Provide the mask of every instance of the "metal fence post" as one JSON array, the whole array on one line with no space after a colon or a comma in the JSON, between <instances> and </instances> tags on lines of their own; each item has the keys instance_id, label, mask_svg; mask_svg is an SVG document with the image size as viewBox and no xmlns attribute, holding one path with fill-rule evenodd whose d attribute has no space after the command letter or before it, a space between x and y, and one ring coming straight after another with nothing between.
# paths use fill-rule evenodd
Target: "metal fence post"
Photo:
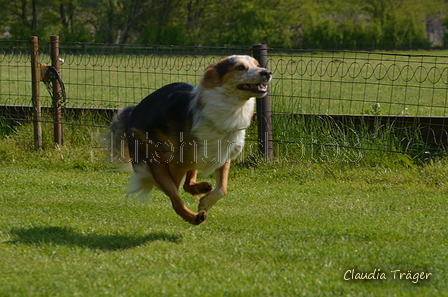
<instances>
[{"instance_id":1,"label":"metal fence post","mask_svg":"<svg viewBox=\"0 0 448 297\"><path fill-rule=\"evenodd\" d=\"M51 79L52 81L52 96L53 94L52 103L53 108L54 128L54 142L59 145L63 144L62 114L61 95L61 87L58 78L53 76ZM50 36L51 43L50 52L51 59L52 63L52 67L58 72L60 72L59 47L59 36Z\"/></svg>"},{"instance_id":2,"label":"metal fence post","mask_svg":"<svg viewBox=\"0 0 448 297\"><path fill-rule=\"evenodd\" d=\"M257 98L256 103L256 113L258 125L258 137L259 149L263 155L265 162L273 158L273 148L272 125L270 99L269 89L266 96L262 98ZM253 57L259 62L262 67L268 68L268 59L267 44L259 44L252 47Z\"/></svg>"},{"instance_id":3,"label":"metal fence post","mask_svg":"<svg viewBox=\"0 0 448 297\"><path fill-rule=\"evenodd\" d=\"M42 148L42 137L41 114L40 91L40 75L39 56L39 52L38 37L32 35L30 38L31 54L31 67L32 89L32 103L33 109L34 139L34 144L36 149Z\"/></svg>"}]
</instances>

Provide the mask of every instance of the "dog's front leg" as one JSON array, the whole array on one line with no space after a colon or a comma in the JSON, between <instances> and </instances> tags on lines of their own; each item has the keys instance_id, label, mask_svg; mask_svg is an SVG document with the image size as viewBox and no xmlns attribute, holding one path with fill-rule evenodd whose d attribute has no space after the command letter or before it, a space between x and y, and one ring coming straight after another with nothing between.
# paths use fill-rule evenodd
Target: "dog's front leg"
<instances>
[{"instance_id":1,"label":"dog's front leg","mask_svg":"<svg viewBox=\"0 0 448 297\"><path fill-rule=\"evenodd\" d=\"M180 183L185 175L185 171L179 170L170 170L168 164L164 162L149 162L148 166L150 167L151 172L154 179L157 183L159 187L171 200L173 208L179 216L191 224L198 225L206 221L207 216L205 211L199 211L197 214L188 209L179 195L178 190Z\"/></svg>"},{"instance_id":2,"label":"dog's front leg","mask_svg":"<svg viewBox=\"0 0 448 297\"><path fill-rule=\"evenodd\" d=\"M229 171L230 167L230 160L228 160L223 166L216 170L215 169L216 188L200 199L199 205L198 207L199 211L208 211L216 202L227 194L228 176Z\"/></svg>"},{"instance_id":3,"label":"dog's front leg","mask_svg":"<svg viewBox=\"0 0 448 297\"><path fill-rule=\"evenodd\" d=\"M197 170L191 170L187 172L185 180L183 187L185 191L195 196L200 194L204 194L210 192L212 189L212 184L208 182L196 182L197 172Z\"/></svg>"}]
</instances>

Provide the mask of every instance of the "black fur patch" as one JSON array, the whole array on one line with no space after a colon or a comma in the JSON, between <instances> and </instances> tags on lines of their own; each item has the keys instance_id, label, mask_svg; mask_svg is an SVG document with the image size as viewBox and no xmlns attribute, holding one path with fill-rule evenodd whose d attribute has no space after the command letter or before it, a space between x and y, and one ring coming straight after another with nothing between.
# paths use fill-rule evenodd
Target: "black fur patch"
<instances>
[{"instance_id":1,"label":"black fur patch","mask_svg":"<svg viewBox=\"0 0 448 297\"><path fill-rule=\"evenodd\" d=\"M188 113L190 103L193 98L192 93L194 86L184 83L172 83L174 84L167 85L149 95L138 104L134 109L130 117L131 119L128 127L151 132L157 130L163 131L165 133L169 133L172 131L183 131L185 128L185 124L191 120L191 114Z\"/></svg>"},{"instance_id":2,"label":"black fur patch","mask_svg":"<svg viewBox=\"0 0 448 297\"><path fill-rule=\"evenodd\" d=\"M231 68L235 65L235 63L232 58L231 60L230 58L216 64L215 68L218 74L220 79L227 73L229 72Z\"/></svg>"},{"instance_id":3,"label":"black fur patch","mask_svg":"<svg viewBox=\"0 0 448 297\"><path fill-rule=\"evenodd\" d=\"M183 137L189 138L192 122L192 114L190 110L190 105L193 98L192 91L194 90L194 86L184 83L174 83L166 86L159 89L142 100L132 111L127 127L129 153L133 163L137 163L143 160L150 162L165 162L161 155L149 153L147 143L157 148L157 152L177 152L179 148L179 143L183 141Z\"/></svg>"}]
</instances>

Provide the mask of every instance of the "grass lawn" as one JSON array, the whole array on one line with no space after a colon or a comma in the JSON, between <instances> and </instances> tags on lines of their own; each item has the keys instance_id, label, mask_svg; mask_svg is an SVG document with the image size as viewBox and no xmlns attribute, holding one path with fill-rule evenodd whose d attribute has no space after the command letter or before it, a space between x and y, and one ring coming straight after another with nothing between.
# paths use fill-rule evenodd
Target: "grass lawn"
<instances>
[{"instance_id":1,"label":"grass lawn","mask_svg":"<svg viewBox=\"0 0 448 297\"><path fill-rule=\"evenodd\" d=\"M447 202L448 186L448 167L444 159L428 165L408 167L397 162L394 166L370 166L362 162L349 164L317 164L305 160L299 164L280 165L272 164L234 164L230 177L229 194L210 211L208 223L198 226L192 226L182 221L171 208L168 198L156 191L148 203L130 202L124 195L129 172L113 171L106 165L73 157L69 145L59 150L9 152L11 141L3 138L0 142L1 167L0 180L0 249L1 253L0 296L448 296ZM195 210L197 203L194 198L182 193L187 205ZM359 273L386 279L354 280Z\"/></svg>"}]
</instances>

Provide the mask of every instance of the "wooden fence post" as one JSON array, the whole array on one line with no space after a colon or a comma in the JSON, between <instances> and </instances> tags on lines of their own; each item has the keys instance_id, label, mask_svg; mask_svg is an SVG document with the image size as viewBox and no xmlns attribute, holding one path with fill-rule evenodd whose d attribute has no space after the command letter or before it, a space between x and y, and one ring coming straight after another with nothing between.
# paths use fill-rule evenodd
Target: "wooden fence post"
<instances>
[{"instance_id":1,"label":"wooden fence post","mask_svg":"<svg viewBox=\"0 0 448 297\"><path fill-rule=\"evenodd\" d=\"M269 88L266 96L262 98L257 98L256 103L256 113L258 125L258 137L259 149L263 155L265 162L273 158L273 148L272 125L271 112L270 99ZM268 68L268 59L267 44L260 44L252 46L253 57L259 62L262 67Z\"/></svg>"},{"instance_id":2,"label":"wooden fence post","mask_svg":"<svg viewBox=\"0 0 448 297\"><path fill-rule=\"evenodd\" d=\"M51 78L52 82L52 97L53 114L54 124L54 142L59 145L63 144L62 114L61 95L61 87L58 78L54 74ZM59 73L60 71L59 48L59 36L53 36L49 36L51 41L50 54L52 63L52 67Z\"/></svg>"},{"instance_id":3,"label":"wooden fence post","mask_svg":"<svg viewBox=\"0 0 448 297\"><path fill-rule=\"evenodd\" d=\"M42 137L41 114L40 91L40 73L39 56L39 52L38 37L32 35L30 38L31 54L31 67L32 89L32 103L33 109L34 139L34 144L36 149L42 149Z\"/></svg>"}]
</instances>

